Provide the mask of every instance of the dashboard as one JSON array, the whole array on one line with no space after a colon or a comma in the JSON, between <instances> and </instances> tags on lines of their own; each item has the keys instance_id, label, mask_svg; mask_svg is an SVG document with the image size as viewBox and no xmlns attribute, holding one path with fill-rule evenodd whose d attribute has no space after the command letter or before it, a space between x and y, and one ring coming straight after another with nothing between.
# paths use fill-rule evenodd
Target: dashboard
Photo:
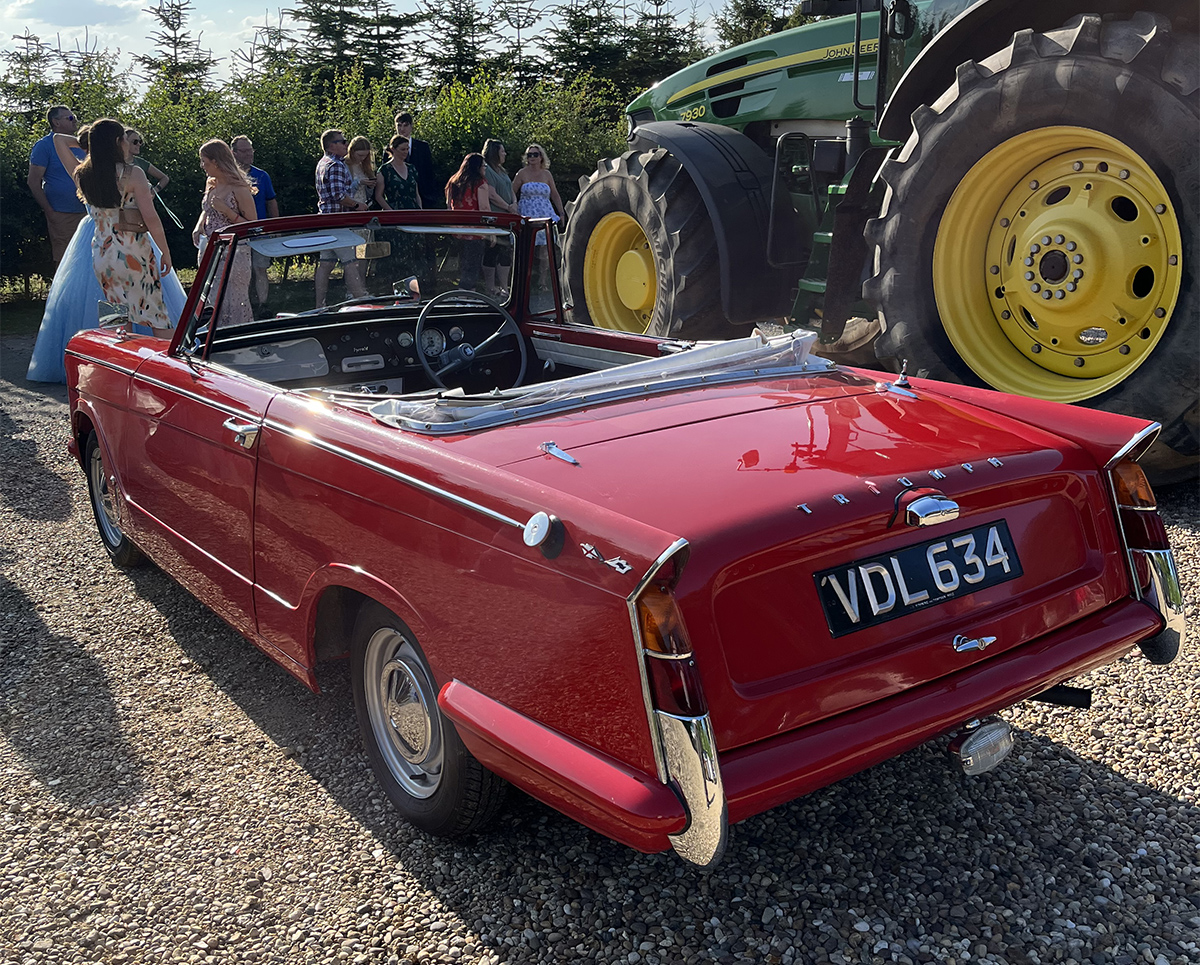
<instances>
[{"instance_id":1,"label":"dashboard","mask_svg":"<svg viewBox=\"0 0 1200 965\"><path fill-rule=\"evenodd\" d=\"M289 388L335 385L347 390L373 393L396 393L428 387L429 380L421 364L421 354L434 369L443 353L465 341L476 347L499 328L503 318L492 312L469 317L435 318L423 328L419 347L415 339L415 322L410 319L390 319L320 326L305 326L304 330L239 336L221 344L209 356L209 360L260 380ZM511 339L504 339L495 351L478 355L473 368L484 368L512 347Z\"/></svg>"}]
</instances>

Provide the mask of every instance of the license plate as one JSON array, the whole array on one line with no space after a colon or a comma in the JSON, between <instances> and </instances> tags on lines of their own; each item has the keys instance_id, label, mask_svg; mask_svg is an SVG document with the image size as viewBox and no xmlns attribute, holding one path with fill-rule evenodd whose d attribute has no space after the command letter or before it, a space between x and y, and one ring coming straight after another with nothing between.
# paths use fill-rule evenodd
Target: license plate
<instances>
[{"instance_id":1,"label":"license plate","mask_svg":"<svg viewBox=\"0 0 1200 965\"><path fill-rule=\"evenodd\" d=\"M912 612L1021 577L1022 569L1006 521L1001 520L910 546L892 553L866 558L815 573L814 577L830 631L836 637L892 620Z\"/></svg>"}]
</instances>

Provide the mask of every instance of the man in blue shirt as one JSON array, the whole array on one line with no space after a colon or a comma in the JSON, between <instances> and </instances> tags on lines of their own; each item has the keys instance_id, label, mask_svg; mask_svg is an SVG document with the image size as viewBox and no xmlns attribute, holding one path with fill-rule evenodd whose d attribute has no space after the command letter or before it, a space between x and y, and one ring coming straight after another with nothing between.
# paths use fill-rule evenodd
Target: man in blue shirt
<instances>
[{"instance_id":1,"label":"man in blue shirt","mask_svg":"<svg viewBox=\"0 0 1200 965\"><path fill-rule=\"evenodd\" d=\"M59 158L53 142L53 134L58 133L73 135L78 131L78 121L72 110L65 105L56 105L46 113L51 132L38 140L31 150L27 183L36 201L45 213L54 266L58 266L67 246L86 210L76 194L76 185ZM82 150L74 147L73 152L80 160L86 155Z\"/></svg>"},{"instance_id":2,"label":"man in blue shirt","mask_svg":"<svg viewBox=\"0 0 1200 965\"><path fill-rule=\"evenodd\" d=\"M232 151L239 165L247 174L257 189L254 198L258 219L279 218L279 210L275 192L269 174L264 170L253 166L254 154L254 145L247 135L237 135L230 143ZM266 304L268 293L268 268L271 262L271 257L252 251L252 264L257 298L260 308Z\"/></svg>"}]
</instances>

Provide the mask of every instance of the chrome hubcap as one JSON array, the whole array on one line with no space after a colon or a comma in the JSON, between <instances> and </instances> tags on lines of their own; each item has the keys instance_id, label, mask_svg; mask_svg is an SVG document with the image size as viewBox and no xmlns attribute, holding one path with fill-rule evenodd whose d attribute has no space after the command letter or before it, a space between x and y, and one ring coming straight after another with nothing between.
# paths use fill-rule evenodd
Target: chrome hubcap
<instances>
[{"instance_id":1,"label":"chrome hubcap","mask_svg":"<svg viewBox=\"0 0 1200 965\"><path fill-rule=\"evenodd\" d=\"M364 661L364 684L367 707L375 740L391 774L406 792L416 798L428 798L439 786L443 763L443 744L434 686L412 644L394 628L385 627L376 631L368 641Z\"/></svg>"},{"instance_id":2,"label":"chrome hubcap","mask_svg":"<svg viewBox=\"0 0 1200 965\"><path fill-rule=\"evenodd\" d=\"M97 511L96 516L106 542L115 547L123 538L118 522L112 487L104 467L100 450L97 446L92 452L89 467L92 497Z\"/></svg>"}]
</instances>

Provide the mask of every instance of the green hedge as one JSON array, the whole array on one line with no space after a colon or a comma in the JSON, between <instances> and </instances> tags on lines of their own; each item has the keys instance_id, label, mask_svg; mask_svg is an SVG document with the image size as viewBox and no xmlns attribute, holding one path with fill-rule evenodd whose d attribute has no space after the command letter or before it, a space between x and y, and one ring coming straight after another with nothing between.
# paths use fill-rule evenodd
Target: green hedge
<instances>
[{"instance_id":1,"label":"green hedge","mask_svg":"<svg viewBox=\"0 0 1200 965\"><path fill-rule=\"evenodd\" d=\"M231 82L217 93L202 93L177 102L154 85L139 98L123 95L118 103L91 95L77 85L58 97L86 121L111 113L146 136L141 155L172 178L162 197L184 224L180 230L163 217L174 260L182 266L195 263L190 233L198 215L205 180L198 162L198 147L209 138L246 134L255 142L256 164L271 175L283 215L316 211L313 171L320 156L319 134L327 127L340 127L350 136L362 133L371 139L379 156L393 132L393 116L403 110L414 112L416 135L430 142L440 180L455 172L465 153L481 150L486 137L501 137L509 148L508 170L515 175L523 149L531 140L541 143L552 157L554 178L565 201L576 196L578 178L593 171L598 158L619 153L624 143L619 129L610 119L616 98L610 88L586 75L561 84L545 82L521 90L504 78L481 76L434 91L414 89L404 78L366 79L357 67L337 77L328 94L321 97L299 73L285 70ZM45 120L10 110L0 120L0 276L26 276L49 273L50 263L44 218L25 185L31 144L45 132Z\"/></svg>"}]
</instances>

